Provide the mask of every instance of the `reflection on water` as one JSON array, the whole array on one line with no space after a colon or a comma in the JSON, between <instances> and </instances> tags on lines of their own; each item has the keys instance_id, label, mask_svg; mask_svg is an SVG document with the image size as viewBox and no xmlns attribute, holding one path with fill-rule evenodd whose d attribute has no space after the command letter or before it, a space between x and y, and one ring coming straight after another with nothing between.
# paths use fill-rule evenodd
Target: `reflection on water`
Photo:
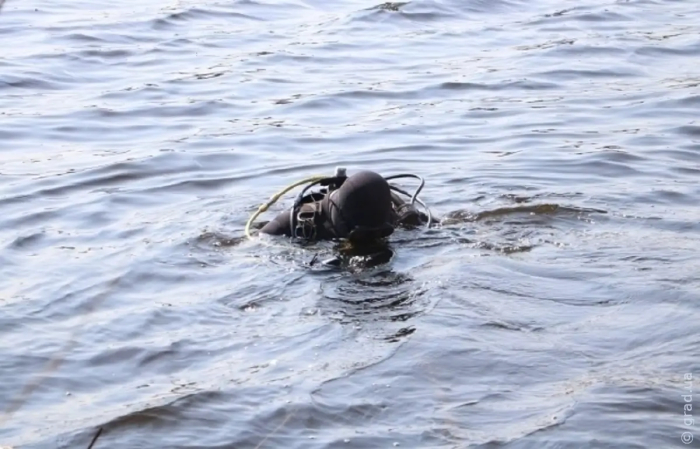
<instances>
[{"instance_id":1,"label":"reflection on water","mask_svg":"<svg viewBox=\"0 0 700 449\"><path fill-rule=\"evenodd\" d=\"M421 307L426 305L421 299L423 291L420 286L416 286L414 281L406 275L383 269L376 271L337 275L326 280L321 286L324 310L344 323L353 322L357 320L380 321L407 321L421 312Z\"/></svg>"}]
</instances>

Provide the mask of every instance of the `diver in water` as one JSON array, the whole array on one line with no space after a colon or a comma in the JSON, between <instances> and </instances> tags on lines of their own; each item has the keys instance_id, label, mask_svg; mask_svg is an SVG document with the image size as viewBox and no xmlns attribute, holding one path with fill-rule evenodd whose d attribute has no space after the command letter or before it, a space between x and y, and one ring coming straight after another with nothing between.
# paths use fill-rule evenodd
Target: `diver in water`
<instances>
[{"instance_id":1,"label":"diver in water","mask_svg":"<svg viewBox=\"0 0 700 449\"><path fill-rule=\"evenodd\" d=\"M385 178L373 171L360 171L348 177L344 169L338 168L334 177L316 179L300 193L291 209L281 213L261 229L261 233L272 235L282 235L308 241L329 240L345 240L355 247L378 242L391 235L396 227L411 227L426 224L430 226L432 219L429 209L416 197L423 186L423 179L415 175L396 175ZM413 177L421 180L421 185L412 196L394 185L388 184L390 179ZM310 189L318 185L324 187L319 191L306 194ZM416 202L425 207L427 214L419 211L415 206ZM397 193L410 197L410 201L404 201ZM267 209L268 204L261 207L260 212Z\"/></svg>"}]
</instances>

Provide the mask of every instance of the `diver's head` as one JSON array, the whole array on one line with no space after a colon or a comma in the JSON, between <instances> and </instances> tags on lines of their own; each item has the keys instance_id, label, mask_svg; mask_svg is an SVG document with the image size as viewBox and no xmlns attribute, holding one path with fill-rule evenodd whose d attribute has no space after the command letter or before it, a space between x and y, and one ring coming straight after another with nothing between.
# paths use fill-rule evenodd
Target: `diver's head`
<instances>
[{"instance_id":1,"label":"diver's head","mask_svg":"<svg viewBox=\"0 0 700 449\"><path fill-rule=\"evenodd\" d=\"M330 222L337 238L347 238L352 244L365 244L387 237L393 232L391 191L387 181L377 173L369 171L360 171L346 179L340 188L325 197L323 201L323 209Z\"/></svg>"}]
</instances>

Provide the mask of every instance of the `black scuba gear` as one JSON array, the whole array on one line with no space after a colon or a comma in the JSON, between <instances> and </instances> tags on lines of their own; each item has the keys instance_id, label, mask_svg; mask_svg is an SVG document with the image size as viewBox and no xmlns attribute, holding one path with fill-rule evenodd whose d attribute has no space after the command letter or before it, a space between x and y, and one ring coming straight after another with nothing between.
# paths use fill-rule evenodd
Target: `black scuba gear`
<instances>
[{"instance_id":1,"label":"black scuba gear","mask_svg":"<svg viewBox=\"0 0 700 449\"><path fill-rule=\"evenodd\" d=\"M292 209L281 213L262 228L260 232L273 235L283 235L312 240L324 240L345 238L354 243L363 243L387 237L392 234L395 227L401 225L418 225L429 221L429 217L419 212L412 204L404 202L392 189L404 193L394 186L390 186L385 178L371 171L361 171L349 177L336 177L315 183L329 186L326 191L304 195L311 185L303 190Z\"/></svg>"}]
</instances>

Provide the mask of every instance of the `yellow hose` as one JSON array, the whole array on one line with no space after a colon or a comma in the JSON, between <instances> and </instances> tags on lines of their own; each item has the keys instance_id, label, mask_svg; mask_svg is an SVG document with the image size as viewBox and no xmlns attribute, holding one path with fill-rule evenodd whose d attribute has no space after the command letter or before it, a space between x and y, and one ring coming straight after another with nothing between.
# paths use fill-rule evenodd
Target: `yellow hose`
<instances>
[{"instance_id":1,"label":"yellow hose","mask_svg":"<svg viewBox=\"0 0 700 449\"><path fill-rule=\"evenodd\" d=\"M302 180L292 184L282 190L271 197L269 201L260 206L256 212L252 214L245 226L245 234L248 238L252 240L252 237L250 231L252 224L258 216L267 211L269 207L279 200L280 197L294 188L300 185L318 181L326 178L329 176L314 176Z\"/></svg>"}]
</instances>

